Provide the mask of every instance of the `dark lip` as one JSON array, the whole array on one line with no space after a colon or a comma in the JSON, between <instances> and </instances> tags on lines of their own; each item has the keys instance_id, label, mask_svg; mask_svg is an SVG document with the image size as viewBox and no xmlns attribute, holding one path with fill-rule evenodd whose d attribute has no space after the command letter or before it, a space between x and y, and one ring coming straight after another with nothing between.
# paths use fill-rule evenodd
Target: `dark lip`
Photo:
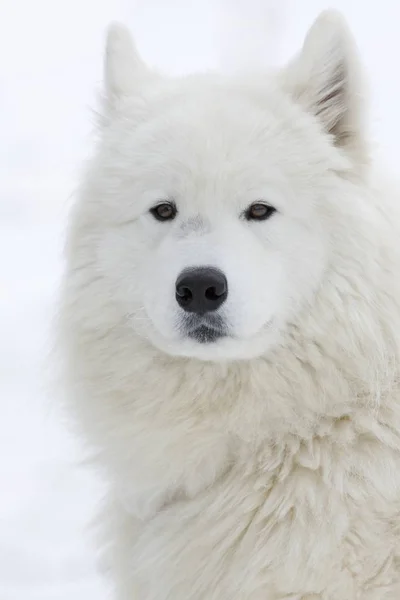
<instances>
[{"instance_id":1,"label":"dark lip","mask_svg":"<svg viewBox=\"0 0 400 600\"><path fill-rule=\"evenodd\" d=\"M194 340L200 343L212 343L223 337L226 337L228 333L225 321L222 316L216 313L202 315L188 314L184 316L180 323L179 328L183 336Z\"/></svg>"},{"instance_id":2,"label":"dark lip","mask_svg":"<svg viewBox=\"0 0 400 600\"><path fill-rule=\"evenodd\" d=\"M219 338L225 337L225 334L220 330L203 324L191 330L187 331L187 336L192 339L200 343L204 344L216 342Z\"/></svg>"},{"instance_id":3,"label":"dark lip","mask_svg":"<svg viewBox=\"0 0 400 600\"><path fill-rule=\"evenodd\" d=\"M205 327L209 329L214 329L220 331L225 328L225 324L223 318L218 314L209 314L199 315L187 313L181 322L181 327L184 331L189 332L200 328L201 327Z\"/></svg>"}]
</instances>

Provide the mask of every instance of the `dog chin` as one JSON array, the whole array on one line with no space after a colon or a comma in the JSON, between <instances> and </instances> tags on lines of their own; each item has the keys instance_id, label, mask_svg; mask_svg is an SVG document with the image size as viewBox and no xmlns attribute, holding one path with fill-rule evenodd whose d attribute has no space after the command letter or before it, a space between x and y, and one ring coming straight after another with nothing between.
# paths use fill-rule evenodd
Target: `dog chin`
<instances>
[{"instance_id":1,"label":"dog chin","mask_svg":"<svg viewBox=\"0 0 400 600\"><path fill-rule=\"evenodd\" d=\"M276 342L276 337L272 335L272 332L268 333L259 334L251 338L243 339L227 335L216 334L215 332L211 335L207 332L199 331L196 336L193 334L178 339L170 340L160 336L158 339L153 339L153 344L159 349L169 355L177 357L191 358L207 362L218 362L248 360L258 358L266 353L271 346Z\"/></svg>"}]
</instances>

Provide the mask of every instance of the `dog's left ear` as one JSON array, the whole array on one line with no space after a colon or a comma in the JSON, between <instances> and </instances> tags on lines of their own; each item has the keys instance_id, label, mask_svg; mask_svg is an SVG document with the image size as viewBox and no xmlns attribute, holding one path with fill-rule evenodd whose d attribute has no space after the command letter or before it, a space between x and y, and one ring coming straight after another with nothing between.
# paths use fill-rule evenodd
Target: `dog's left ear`
<instances>
[{"instance_id":1,"label":"dog's left ear","mask_svg":"<svg viewBox=\"0 0 400 600\"><path fill-rule=\"evenodd\" d=\"M142 92L142 88L147 85L154 75L141 58L136 48L129 30L124 26L118 23L112 23L109 27L107 35L104 63L104 80L106 100L110 107L118 105L119 101L129 97L140 96Z\"/></svg>"},{"instance_id":2,"label":"dog's left ear","mask_svg":"<svg viewBox=\"0 0 400 600\"><path fill-rule=\"evenodd\" d=\"M344 149L360 167L368 162L366 141L364 137L365 128L364 123L365 110L364 103L362 70L354 40L342 15L335 11L330 10L322 13L313 24L307 35L301 53L281 72L284 89L307 110L318 118L326 132L332 135L334 144Z\"/></svg>"}]
</instances>

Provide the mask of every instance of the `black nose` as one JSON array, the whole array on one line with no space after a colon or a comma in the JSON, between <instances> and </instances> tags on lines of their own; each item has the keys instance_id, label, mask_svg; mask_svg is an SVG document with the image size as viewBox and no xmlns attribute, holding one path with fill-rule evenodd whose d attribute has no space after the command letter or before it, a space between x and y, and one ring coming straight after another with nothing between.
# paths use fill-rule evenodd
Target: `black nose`
<instances>
[{"instance_id":1,"label":"black nose","mask_svg":"<svg viewBox=\"0 0 400 600\"><path fill-rule=\"evenodd\" d=\"M197 267L195 268L186 270L181 273L176 282L176 299L178 303L185 311L200 314L216 310L221 306L226 299L228 294L228 289L227 280L224 274L219 270L209 267Z\"/></svg>"}]
</instances>

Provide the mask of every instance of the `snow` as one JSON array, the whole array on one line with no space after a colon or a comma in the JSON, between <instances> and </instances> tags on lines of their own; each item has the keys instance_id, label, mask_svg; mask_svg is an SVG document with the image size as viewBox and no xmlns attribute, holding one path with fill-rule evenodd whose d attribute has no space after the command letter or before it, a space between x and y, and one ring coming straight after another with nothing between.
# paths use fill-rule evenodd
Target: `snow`
<instances>
[{"instance_id":1,"label":"snow","mask_svg":"<svg viewBox=\"0 0 400 600\"><path fill-rule=\"evenodd\" d=\"M233 63L269 59L277 63L286 59L299 45L306 28L319 11L330 4L320 0L246 0L124 0L75 0L52 2L48 0L3 0L0 6L0 274L0 600L104 600L110 592L95 563L95 552L85 526L95 512L102 486L94 474L79 466L82 449L65 427L57 407L57 400L48 390L48 367L49 335L62 265L60 254L69 199L75 188L78 165L90 148L91 121L88 107L95 105L95 93L101 79L101 59L104 30L110 19L123 19L132 29L145 59L173 73L214 66L218 61L229 67ZM373 129L390 163L396 168L397 141L392 132L399 131L400 120L396 100L399 90L396 59L400 50L397 26L399 8L390 0L367 4L359 0L332 2L346 14L357 37L372 82L374 115L384 115L383 119L375 118Z\"/></svg>"}]
</instances>

